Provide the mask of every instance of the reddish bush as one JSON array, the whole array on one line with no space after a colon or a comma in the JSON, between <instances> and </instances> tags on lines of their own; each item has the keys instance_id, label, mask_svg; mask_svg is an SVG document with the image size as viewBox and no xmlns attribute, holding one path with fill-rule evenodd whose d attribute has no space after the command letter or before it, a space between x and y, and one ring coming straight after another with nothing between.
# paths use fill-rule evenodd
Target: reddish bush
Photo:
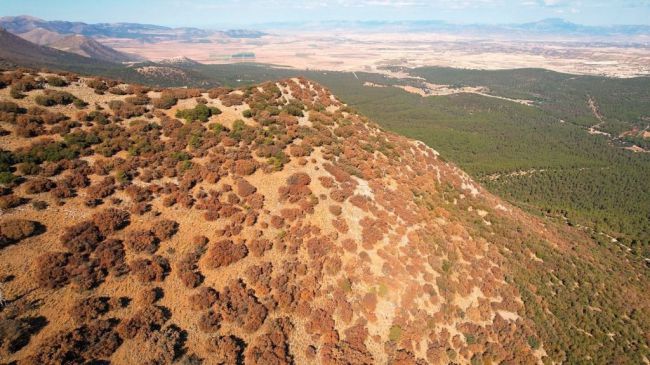
<instances>
[{"instance_id":1,"label":"reddish bush","mask_svg":"<svg viewBox=\"0 0 650 365\"><path fill-rule=\"evenodd\" d=\"M201 331L207 333L213 333L219 330L222 319L221 315L211 310L209 310L201 315L199 319L198 326Z\"/></svg>"},{"instance_id":2,"label":"reddish bush","mask_svg":"<svg viewBox=\"0 0 650 365\"><path fill-rule=\"evenodd\" d=\"M244 198L249 196L256 192L257 190L255 187L245 180L243 179L239 179L236 184L237 192L238 195Z\"/></svg>"},{"instance_id":3,"label":"reddish bush","mask_svg":"<svg viewBox=\"0 0 650 365\"><path fill-rule=\"evenodd\" d=\"M262 325L267 315L267 308L258 301L252 289L247 289L245 284L241 280L233 282L222 291L219 300L217 304L223 316L225 321L232 322L241 327L247 332L250 333L257 331Z\"/></svg>"},{"instance_id":4,"label":"reddish bush","mask_svg":"<svg viewBox=\"0 0 650 365\"><path fill-rule=\"evenodd\" d=\"M95 320L110 310L109 299L111 298L103 297L87 297L76 302L70 310L70 315L76 323L80 324Z\"/></svg>"},{"instance_id":5,"label":"reddish bush","mask_svg":"<svg viewBox=\"0 0 650 365\"><path fill-rule=\"evenodd\" d=\"M36 223L34 222L22 219L8 219L10 220L5 220L0 223L0 249L10 244L18 242L35 234L38 227Z\"/></svg>"},{"instance_id":6,"label":"reddish bush","mask_svg":"<svg viewBox=\"0 0 650 365\"><path fill-rule=\"evenodd\" d=\"M230 240L222 240L215 243L210 249L207 255L207 266L210 268L218 268L223 266L227 266L242 259L248 255L248 249L244 243L236 244Z\"/></svg>"},{"instance_id":7,"label":"reddish bush","mask_svg":"<svg viewBox=\"0 0 650 365\"><path fill-rule=\"evenodd\" d=\"M28 181L25 185L25 192L28 194L36 194L50 191L52 189L57 185L54 182L46 178L35 178L37 179L32 179Z\"/></svg>"},{"instance_id":8,"label":"reddish bush","mask_svg":"<svg viewBox=\"0 0 650 365\"><path fill-rule=\"evenodd\" d=\"M166 240L174 236L178 230L178 223L172 220L160 220L153 225L151 229L152 233L161 241Z\"/></svg>"},{"instance_id":9,"label":"reddish bush","mask_svg":"<svg viewBox=\"0 0 650 365\"><path fill-rule=\"evenodd\" d=\"M139 281L144 282L158 281L160 282L164 280L169 270L169 263L164 257L154 255L151 260L147 259L136 259L129 264L130 269Z\"/></svg>"},{"instance_id":10,"label":"reddish bush","mask_svg":"<svg viewBox=\"0 0 650 365\"><path fill-rule=\"evenodd\" d=\"M26 359L25 363L31 365L68 364L97 362L103 360L108 360L121 344L122 340L114 330L112 321L99 320L75 329L69 332L60 332L44 340L38 348L37 353Z\"/></svg>"},{"instance_id":11,"label":"reddish bush","mask_svg":"<svg viewBox=\"0 0 650 365\"><path fill-rule=\"evenodd\" d=\"M213 360L220 364L239 364L243 363L243 352L246 344L240 339L232 335L230 336L219 336L211 339L208 346L208 351L210 351L210 357L215 359Z\"/></svg>"},{"instance_id":12,"label":"reddish bush","mask_svg":"<svg viewBox=\"0 0 650 365\"><path fill-rule=\"evenodd\" d=\"M138 306L142 307L146 307L151 305L155 303L162 298L164 294L162 289L158 287L153 288L146 288L141 291L138 295L136 299Z\"/></svg>"},{"instance_id":13,"label":"reddish bush","mask_svg":"<svg viewBox=\"0 0 650 365\"><path fill-rule=\"evenodd\" d=\"M189 305L190 309L196 311L208 309L213 306L218 299L218 294L213 288L207 287L201 287L193 294L189 296Z\"/></svg>"},{"instance_id":14,"label":"reddish bush","mask_svg":"<svg viewBox=\"0 0 650 365\"><path fill-rule=\"evenodd\" d=\"M262 238L256 238L251 241L250 245L250 249L254 257L261 257L265 252L273 248L273 244L270 240Z\"/></svg>"},{"instance_id":15,"label":"reddish bush","mask_svg":"<svg viewBox=\"0 0 650 365\"><path fill-rule=\"evenodd\" d=\"M94 252L94 255L97 259L99 268L115 276L119 276L128 272L128 268L125 262L125 252L124 247L121 241L113 239L108 239L98 244Z\"/></svg>"},{"instance_id":16,"label":"reddish bush","mask_svg":"<svg viewBox=\"0 0 650 365\"><path fill-rule=\"evenodd\" d=\"M92 218L94 223L98 228L102 235L107 236L118 230L122 229L128 225L130 216L128 212L121 210L113 208L108 208L98 213L94 214Z\"/></svg>"},{"instance_id":17,"label":"reddish bush","mask_svg":"<svg viewBox=\"0 0 650 365\"><path fill-rule=\"evenodd\" d=\"M154 331L158 331L169 318L169 316L163 308L158 306L147 306L147 307L138 311L131 317L122 321L117 327L117 331L123 338L132 339L137 336L141 336L144 338L150 336Z\"/></svg>"},{"instance_id":18,"label":"reddish bush","mask_svg":"<svg viewBox=\"0 0 650 365\"><path fill-rule=\"evenodd\" d=\"M135 230L130 232L126 235L125 242L126 246L138 253L141 252L155 253L158 248L159 241L155 235L149 230Z\"/></svg>"},{"instance_id":19,"label":"reddish bush","mask_svg":"<svg viewBox=\"0 0 650 365\"><path fill-rule=\"evenodd\" d=\"M278 318L273 321L271 325L268 333L256 337L248 346L246 352L246 357L247 363L255 365L257 364L262 365L280 365L294 362L289 350L288 337L293 328L292 324L288 318Z\"/></svg>"},{"instance_id":20,"label":"reddish bush","mask_svg":"<svg viewBox=\"0 0 650 365\"><path fill-rule=\"evenodd\" d=\"M61 237L61 241L64 246L73 253L78 254L86 254L92 252L100 241L101 242L103 238L98 228L91 222L86 221L66 228L65 232Z\"/></svg>"},{"instance_id":21,"label":"reddish bush","mask_svg":"<svg viewBox=\"0 0 650 365\"><path fill-rule=\"evenodd\" d=\"M36 259L35 267L37 268L37 279L39 286L50 289L55 289L65 286L69 281L69 274L67 270L67 267L70 255L66 253L58 252L50 252L41 256Z\"/></svg>"},{"instance_id":22,"label":"reddish bush","mask_svg":"<svg viewBox=\"0 0 650 365\"><path fill-rule=\"evenodd\" d=\"M245 176L253 174L257 168L257 163L253 160L236 160L235 163L234 168L235 174L241 176Z\"/></svg>"}]
</instances>

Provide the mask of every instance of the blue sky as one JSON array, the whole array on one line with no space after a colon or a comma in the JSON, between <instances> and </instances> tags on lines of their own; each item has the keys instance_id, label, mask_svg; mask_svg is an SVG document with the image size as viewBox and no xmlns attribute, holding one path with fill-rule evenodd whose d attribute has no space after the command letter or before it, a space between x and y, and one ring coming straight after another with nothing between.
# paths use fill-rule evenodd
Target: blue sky
<instances>
[{"instance_id":1,"label":"blue sky","mask_svg":"<svg viewBox=\"0 0 650 365\"><path fill-rule=\"evenodd\" d=\"M0 0L0 15L31 15L49 20L71 20L91 23L102 22L133 22L177 26L191 26L220 28L228 26L272 22L319 20L442 20L454 23L518 23L540 20L546 18L562 18L577 23L591 25L630 24L650 24L650 0L192 0L188 1L170 0Z\"/></svg>"}]
</instances>

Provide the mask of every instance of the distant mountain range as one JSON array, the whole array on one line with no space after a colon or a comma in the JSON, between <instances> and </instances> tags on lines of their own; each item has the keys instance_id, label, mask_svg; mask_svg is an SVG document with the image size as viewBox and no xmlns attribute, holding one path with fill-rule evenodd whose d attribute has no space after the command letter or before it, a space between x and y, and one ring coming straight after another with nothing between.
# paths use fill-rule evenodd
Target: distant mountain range
<instances>
[{"instance_id":1,"label":"distant mountain range","mask_svg":"<svg viewBox=\"0 0 650 365\"><path fill-rule=\"evenodd\" d=\"M262 29L345 29L356 29L375 30L379 29L418 32L428 31L435 32L466 33L495 34L522 34L559 35L602 36L631 35L650 35L650 26L642 25L587 26L573 23L557 18L552 18L530 23L493 25L489 24L454 24L437 20L415 21L334 21L312 22L285 22L258 24L255 28Z\"/></svg>"},{"instance_id":2,"label":"distant mountain range","mask_svg":"<svg viewBox=\"0 0 650 365\"><path fill-rule=\"evenodd\" d=\"M132 23L109 23L89 24L81 22L57 21L49 21L29 16L0 17L0 27L5 29L15 34L22 34L37 30L69 35L73 34L96 38L102 37L109 38L117 38L140 39L144 41L179 40L194 40L215 35L220 35L233 38L258 38L266 34L262 32L251 30L237 30L215 31L189 27L173 28L155 25Z\"/></svg>"}]
</instances>

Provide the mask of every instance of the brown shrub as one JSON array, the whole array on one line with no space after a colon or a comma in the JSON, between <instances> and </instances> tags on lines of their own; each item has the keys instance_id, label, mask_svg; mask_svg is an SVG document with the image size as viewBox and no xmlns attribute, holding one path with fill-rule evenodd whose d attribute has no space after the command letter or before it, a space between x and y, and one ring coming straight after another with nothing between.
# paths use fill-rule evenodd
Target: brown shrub
<instances>
[{"instance_id":1,"label":"brown shrub","mask_svg":"<svg viewBox=\"0 0 650 365\"><path fill-rule=\"evenodd\" d=\"M248 255L248 249L244 243L236 244L230 240L222 240L215 243L210 249L207 255L207 266L210 268L217 268L230 265L242 259Z\"/></svg>"},{"instance_id":2,"label":"brown shrub","mask_svg":"<svg viewBox=\"0 0 650 365\"><path fill-rule=\"evenodd\" d=\"M128 272L128 268L125 261L125 252L123 242L115 239L109 239L99 243L94 252L94 256L96 257L99 268L115 276L119 276Z\"/></svg>"},{"instance_id":3,"label":"brown shrub","mask_svg":"<svg viewBox=\"0 0 650 365\"><path fill-rule=\"evenodd\" d=\"M62 287L69 283L70 278L67 269L67 267L70 255L66 253L58 252L50 252L38 257L35 262L35 266L37 270L37 281L42 288L54 289Z\"/></svg>"},{"instance_id":4,"label":"brown shrub","mask_svg":"<svg viewBox=\"0 0 650 365\"><path fill-rule=\"evenodd\" d=\"M225 321L232 322L241 327L247 332L250 333L257 331L262 325L267 315L267 308L258 301L252 289L247 289L245 284L240 280L232 283L223 290L218 301L217 305Z\"/></svg>"},{"instance_id":5,"label":"brown shrub","mask_svg":"<svg viewBox=\"0 0 650 365\"><path fill-rule=\"evenodd\" d=\"M110 310L109 299L108 297L92 297L92 296L77 301L72 307L69 312L71 317L76 323L80 324L95 320Z\"/></svg>"},{"instance_id":6,"label":"brown shrub","mask_svg":"<svg viewBox=\"0 0 650 365\"><path fill-rule=\"evenodd\" d=\"M18 242L35 234L38 228L37 224L34 222L22 219L10 219L0 222L0 249L9 244Z\"/></svg>"},{"instance_id":7,"label":"brown shrub","mask_svg":"<svg viewBox=\"0 0 650 365\"><path fill-rule=\"evenodd\" d=\"M210 287L201 287L193 294L189 296L189 305L190 309L196 311L208 309L213 306L218 299L218 295L217 291Z\"/></svg>"},{"instance_id":8,"label":"brown shrub","mask_svg":"<svg viewBox=\"0 0 650 365\"><path fill-rule=\"evenodd\" d=\"M201 315L199 319L198 326L201 331L207 333L213 333L219 330L222 319L221 315L211 310L209 310Z\"/></svg>"},{"instance_id":9,"label":"brown shrub","mask_svg":"<svg viewBox=\"0 0 650 365\"><path fill-rule=\"evenodd\" d=\"M151 335L153 332L158 331L169 318L167 311L163 307L152 305L140 310L131 317L122 321L117 327L117 331L123 338L132 339L138 336L146 337Z\"/></svg>"},{"instance_id":10,"label":"brown shrub","mask_svg":"<svg viewBox=\"0 0 650 365\"><path fill-rule=\"evenodd\" d=\"M163 281L169 271L169 264L166 259L158 255L154 255L151 260L147 259L136 259L129 264L130 269L139 281L144 282L158 281L159 282Z\"/></svg>"},{"instance_id":11,"label":"brown shrub","mask_svg":"<svg viewBox=\"0 0 650 365\"><path fill-rule=\"evenodd\" d=\"M155 253L158 248L159 241L155 235L151 231L147 230L135 230L130 232L126 235L125 242L126 246L138 253L141 252Z\"/></svg>"},{"instance_id":12,"label":"brown shrub","mask_svg":"<svg viewBox=\"0 0 650 365\"><path fill-rule=\"evenodd\" d=\"M151 229L152 233L161 241L169 239L175 235L179 227L178 223L172 220L160 220L153 225Z\"/></svg>"},{"instance_id":13,"label":"brown shrub","mask_svg":"<svg viewBox=\"0 0 650 365\"><path fill-rule=\"evenodd\" d=\"M24 347L30 342L31 336L39 332L47 323L46 317L32 317L14 318L13 316L9 316L0 320L0 357L8 357L9 354L17 352Z\"/></svg>"},{"instance_id":14,"label":"brown shrub","mask_svg":"<svg viewBox=\"0 0 650 365\"><path fill-rule=\"evenodd\" d=\"M235 163L234 168L235 174L241 176L245 176L253 174L257 168L257 163L253 160L236 160Z\"/></svg>"},{"instance_id":15,"label":"brown shrub","mask_svg":"<svg viewBox=\"0 0 650 365\"><path fill-rule=\"evenodd\" d=\"M113 233L118 230L120 230L127 226L130 222L129 221L130 216L128 212L121 210L113 208L109 208L104 210L93 215L92 219L94 223L98 228L102 235L107 236Z\"/></svg>"},{"instance_id":16,"label":"brown shrub","mask_svg":"<svg viewBox=\"0 0 650 365\"><path fill-rule=\"evenodd\" d=\"M237 194L242 197L245 198L251 195L257 191L255 187L245 180L241 179L237 181L236 186L237 190Z\"/></svg>"},{"instance_id":17,"label":"brown shrub","mask_svg":"<svg viewBox=\"0 0 650 365\"><path fill-rule=\"evenodd\" d=\"M246 352L246 357L247 363L255 365L279 365L293 362L293 357L289 350L288 337L293 328L292 324L288 318L278 318L273 321L268 332L255 338L248 346Z\"/></svg>"},{"instance_id":18,"label":"brown shrub","mask_svg":"<svg viewBox=\"0 0 650 365\"><path fill-rule=\"evenodd\" d=\"M122 340L114 330L112 321L99 320L75 329L69 332L59 332L43 341L35 354L26 359L25 363L29 365L74 364L101 362L101 360L108 360L121 344Z\"/></svg>"},{"instance_id":19,"label":"brown shrub","mask_svg":"<svg viewBox=\"0 0 650 365\"><path fill-rule=\"evenodd\" d=\"M92 222L84 221L73 226L67 227L64 234L60 238L62 244L71 252L77 254L86 254L92 252L96 247L98 243L102 241L103 237L97 227Z\"/></svg>"},{"instance_id":20,"label":"brown shrub","mask_svg":"<svg viewBox=\"0 0 650 365\"><path fill-rule=\"evenodd\" d=\"M155 303L162 298L164 294L162 289L158 287L153 288L146 288L141 291L138 295L137 300L138 305L142 307L150 306Z\"/></svg>"},{"instance_id":21,"label":"brown shrub","mask_svg":"<svg viewBox=\"0 0 650 365\"><path fill-rule=\"evenodd\" d=\"M220 364L239 364L243 363L243 352L246 344L240 339L231 335L229 336L219 336L211 339L208 345L208 351L210 351L210 357Z\"/></svg>"},{"instance_id":22,"label":"brown shrub","mask_svg":"<svg viewBox=\"0 0 650 365\"><path fill-rule=\"evenodd\" d=\"M52 189L57 185L54 182L46 178L35 178L37 179L32 179L28 181L25 185L25 192L28 194L36 194L50 191Z\"/></svg>"}]
</instances>

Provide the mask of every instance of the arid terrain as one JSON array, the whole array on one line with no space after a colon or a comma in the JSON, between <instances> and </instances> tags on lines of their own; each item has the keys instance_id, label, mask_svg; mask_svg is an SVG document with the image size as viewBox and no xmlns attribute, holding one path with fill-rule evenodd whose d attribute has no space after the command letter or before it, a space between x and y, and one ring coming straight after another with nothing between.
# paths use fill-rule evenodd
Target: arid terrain
<instances>
[{"instance_id":1,"label":"arid terrain","mask_svg":"<svg viewBox=\"0 0 650 365\"><path fill-rule=\"evenodd\" d=\"M51 364L105 361L115 364L237 364L307 364L535 363L616 357L623 362L647 359L647 282L637 269L638 262L608 256L583 233L533 217L492 195L426 145L385 131L343 104L325 88L305 79L293 78L240 89L157 89L74 75L4 71L0 100L2 175L0 230L0 280L6 303L0 307L0 358L3 363ZM598 312L598 322L573 315L584 311ZM574 347L574 334L581 333L580 346ZM581 287L579 302L570 299Z\"/></svg>"},{"instance_id":2,"label":"arid terrain","mask_svg":"<svg viewBox=\"0 0 650 365\"><path fill-rule=\"evenodd\" d=\"M203 63L218 63L241 62L231 56L243 53L253 53L255 57L243 60L286 66L295 68L340 71L381 71L384 66L402 66L407 67L438 66L460 68L484 69L543 68L566 73L629 77L650 74L650 49L647 38L639 37L634 46L629 45L630 40L612 39L606 41L584 38L569 39L548 37L535 39L509 39L505 37L489 37L418 32L414 33L349 31L335 30L319 32L273 31L264 37L251 39L228 38L221 35L206 38L201 42L188 42L172 40L151 43L132 39L100 39L103 43L120 51L139 55L153 61L158 61L172 57L184 56Z\"/></svg>"}]
</instances>

